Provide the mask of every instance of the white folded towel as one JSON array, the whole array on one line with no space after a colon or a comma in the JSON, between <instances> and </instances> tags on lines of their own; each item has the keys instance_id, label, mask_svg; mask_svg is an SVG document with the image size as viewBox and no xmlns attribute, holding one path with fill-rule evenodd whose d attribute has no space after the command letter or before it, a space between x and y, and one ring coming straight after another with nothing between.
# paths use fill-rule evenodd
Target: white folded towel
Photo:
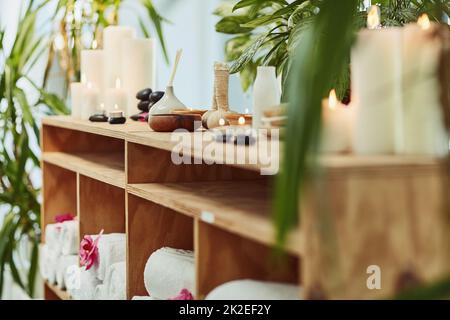
<instances>
[{"instance_id":1,"label":"white folded towel","mask_svg":"<svg viewBox=\"0 0 450 320\"><path fill-rule=\"evenodd\" d=\"M301 290L299 286L289 284L272 282L250 280L246 279L247 280L237 280L225 283L217 287L206 296L206 300L301 300Z\"/></svg>"},{"instance_id":2,"label":"white folded towel","mask_svg":"<svg viewBox=\"0 0 450 320\"><path fill-rule=\"evenodd\" d=\"M108 269L105 277L104 284L106 288L106 299L111 300L126 300L126 264L124 260L123 262L113 263Z\"/></svg>"},{"instance_id":3,"label":"white folded towel","mask_svg":"<svg viewBox=\"0 0 450 320\"><path fill-rule=\"evenodd\" d=\"M193 251L176 249L165 247L154 252L149 258L146 264L144 272L144 278L145 286L149 295L155 298L165 300L177 296L182 289L186 289L193 293L196 292L195 287L195 268L194 255Z\"/></svg>"},{"instance_id":4,"label":"white folded towel","mask_svg":"<svg viewBox=\"0 0 450 320\"><path fill-rule=\"evenodd\" d=\"M63 255L58 258L58 260L56 272L56 282L59 288L64 289L66 288L65 279L65 277L67 269L71 266L78 266L79 260L79 259L78 255Z\"/></svg>"},{"instance_id":5,"label":"white folded towel","mask_svg":"<svg viewBox=\"0 0 450 320\"><path fill-rule=\"evenodd\" d=\"M59 257L59 253L57 251L50 249L47 244L43 244L40 246L39 259L39 264L41 276L51 284L56 284L56 274L58 261Z\"/></svg>"},{"instance_id":6,"label":"white folded towel","mask_svg":"<svg viewBox=\"0 0 450 320\"><path fill-rule=\"evenodd\" d=\"M61 242L61 238L62 224L60 223L57 223L53 224L48 224L45 228L45 242L50 250L55 252L58 256L61 252L62 247Z\"/></svg>"},{"instance_id":7,"label":"white folded towel","mask_svg":"<svg viewBox=\"0 0 450 320\"><path fill-rule=\"evenodd\" d=\"M96 278L96 274L90 270L86 271L84 267L76 269L79 271L69 277L75 277L75 281L68 281L67 285L69 293L74 300L93 300L95 294L96 288L101 282ZM67 272L73 272L72 268L69 268Z\"/></svg>"},{"instance_id":8,"label":"white folded towel","mask_svg":"<svg viewBox=\"0 0 450 320\"><path fill-rule=\"evenodd\" d=\"M73 220L71 221L66 221L61 224L61 250L63 255L71 255L78 254L79 250L79 220Z\"/></svg>"},{"instance_id":9,"label":"white folded towel","mask_svg":"<svg viewBox=\"0 0 450 320\"><path fill-rule=\"evenodd\" d=\"M136 296L132 297L132 300L159 300L161 299L153 298L155 297L145 296Z\"/></svg>"},{"instance_id":10,"label":"white folded towel","mask_svg":"<svg viewBox=\"0 0 450 320\"><path fill-rule=\"evenodd\" d=\"M114 233L112 234L103 234L100 239L98 243L98 249L99 255L97 273L98 278L103 281L105 279L107 268L114 264L118 262L122 262L126 260L126 235L119 233Z\"/></svg>"}]
</instances>

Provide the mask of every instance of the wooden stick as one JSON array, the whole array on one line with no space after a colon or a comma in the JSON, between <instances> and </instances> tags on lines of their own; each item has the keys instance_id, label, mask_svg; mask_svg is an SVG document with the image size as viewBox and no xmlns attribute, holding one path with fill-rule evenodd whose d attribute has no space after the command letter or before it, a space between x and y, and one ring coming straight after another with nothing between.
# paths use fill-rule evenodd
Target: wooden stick
<instances>
[{"instance_id":1,"label":"wooden stick","mask_svg":"<svg viewBox=\"0 0 450 320\"><path fill-rule=\"evenodd\" d=\"M170 87L173 86L173 82L176 74L179 62L181 58L182 53L182 49L178 49L177 52L175 61L172 72L169 82L168 86Z\"/></svg>"}]
</instances>

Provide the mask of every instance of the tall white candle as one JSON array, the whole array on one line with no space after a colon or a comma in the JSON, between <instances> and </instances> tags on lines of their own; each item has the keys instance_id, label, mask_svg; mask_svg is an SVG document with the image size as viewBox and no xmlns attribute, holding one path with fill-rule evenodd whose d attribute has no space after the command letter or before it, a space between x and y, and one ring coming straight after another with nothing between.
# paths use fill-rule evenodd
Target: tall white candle
<instances>
[{"instance_id":1,"label":"tall white candle","mask_svg":"<svg viewBox=\"0 0 450 320\"><path fill-rule=\"evenodd\" d=\"M106 88L114 88L116 79L118 78L122 79L122 54L122 44L125 39L135 38L135 30L132 28L124 26L110 26L105 28L103 34L103 38L105 57L105 69L104 73L105 79L105 84Z\"/></svg>"},{"instance_id":2,"label":"tall white candle","mask_svg":"<svg viewBox=\"0 0 450 320\"><path fill-rule=\"evenodd\" d=\"M409 154L425 154L442 156L448 153L448 137L443 120L442 105L440 98L441 90L438 78L438 73L441 55L446 41L438 35L440 26L435 23L431 23L425 14L418 23L408 24L404 29L403 54L403 97L404 105L403 109L404 115L404 153ZM447 42L450 40L448 36Z\"/></svg>"},{"instance_id":3,"label":"tall white candle","mask_svg":"<svg viewBox=\"0 0 450 320\"><path fill-rule=\"evenodd\" d=\"M82 110L83 92L84 86L82 83L78 82L74 82L70 84L71 107L71 116L77 119L81 119L82 114Z\"/></svg>"},{"instance_id":4,"label":"tall white candle","mask_svg":"<svg viewBox=\"0 0 450 320\"><path fill-rule=\"evenodd\" d=\"M323 112L322 138L321 149L324 152L328 152L333 153L350 151L351 145L350 129L351 119L351 112L350 108L346 106L339 101L337 99L335 90L332 90L328 99L324 99L322 104Z\"/></svg>"},{"instance_id":5,"label":"tall white candle","mask_svg":"<svg viewBox=\"0 0 450 320\"><path fill-rule=\"evenodd\" d=\"M86 83L90 83L100 91L100 94L103 94L105 89L104 80L104 69L105 55L103 50L81 50L81 67L80 69L82 77L82 82Z\"/></svg>"},{"instance_id":6,"label":"tall white candle","mask_svg":"<svg viewBox=\"0 0 450 320\"><path fill-rule=\"evenodd\" d=\"M82 111L81 115L83 120L88 120L90 116L94 114L99 110L100 106L100 94L99 89L95 87L90 83L88 83L84 89L83 87L82 107Z\"/></svg>"},{"instance_id":7,"label":"tall white candle","mask_svg":"<svg viewBox=\"0 0 450 320\"><path fill-rule=\"evenodd\" d=\"M156 64L155 43L153 39L124 39L122 46L122 72L123 86L128 95L128 108L127 112L129 116L138 112L136 94L138 91L148 87L154 90L156 82Z\"/></svg>"},{"instance_id":8,"label":"tall white candle","mask_svg":"<svg viewBox=\"0 0 450 320\"><path fill-rule=\"evenodd\" d=\"M386 28L376 29L380 21L374 15L379 13L376 8L371 10L368 20L370 29L361 31L358 35L357 43L352 50L351 61L352 98L355 109L355 121L353 133L353 151L358 154L387 154L396 152L401 148L402 134L402 122L401 69L401 28Z\"/></svg>"},{"instance_id":9,"label":"tall white candle","mask_svg":"<svg viewBox=\"0 0 450 320\"><path fill-rule=\"evenodd\" d=\"M122 110L126 110L127 108L127 100L128 98L127 93L122 87L120 78L116 79L116 84L115 88L111 88L106 91L105 101L105 105L107 112L113 111L116 107L121 109Z\"/></svg>"}]
</instances>

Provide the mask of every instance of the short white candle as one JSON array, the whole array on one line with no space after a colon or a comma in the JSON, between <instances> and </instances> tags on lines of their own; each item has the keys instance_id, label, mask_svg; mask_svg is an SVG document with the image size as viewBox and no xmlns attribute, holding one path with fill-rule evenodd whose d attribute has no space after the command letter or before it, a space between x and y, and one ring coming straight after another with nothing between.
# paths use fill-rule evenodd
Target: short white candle
<instances>
[{"instance_id":1,"label":"short white candle","mask_svg":"<svg viewBox=\"0 0 450 320\"><path fill-rule=\"evenodd\" d=\"M127 92L122 87L120 78L117 78L116 81L115 88L113 88L107 89L105 97L105 106L107 111L111 111L115 109L115 106L117 106L123 110L127 110L127 98L128 100Z\"/></svg>"},{"instance_id":2,"label":"short white candle","mask_svg":"<svg viewBox=\"0 0 450 320\"><path fill-rule=\"evenodd\" d=\"M98 88L94 87L91 83L88 83L86 87L83 90L82 109L82 113L81 115L83 120L88 120L92 115L96 113L100 105L100 94Z\"/></svg>"},{"instance_id":3,"label":"short white candle","mask_svg":"<svg viewBox=\"0 0 450 320\"><path fill-rule=\"evenodd\" d=\"M378 11L377 7L372 7L368 20L368 29L359 32L356 44L352 50L351 63L352 104L355 108L355 121L353 133L353 151L358 154L391 154L398 151L401 147L402 135L402 117L401 110L402 106L401 85L401 28L379 28L379 22Z\"/></svg>"},{"instance_id":4,"label":"short white candle","mask_svg":"<svg viewBox=\"0 0 450 320\"><path fill-rule=\"evenodd\" d=\"M145 88L151 88L155 91L156 81L156 60L155 43L153 39L124 39L122 46L122 72L123 88L127 91L128 97L128 109L125 109L129 116L138 112L137 106L138 102L136 98L136 93Z\"/></svg>"},{"instance_id":5,"label":"short white candle","mask_svg":"<svg viewBox=\"0 0 450 320\"><path fill-rule=\"evenodd\" d=\"M74 82L70 84L71 107L71 116L77 119L81 119L82 115L82 109L83 93L84 85L80 82Z\"/></svg>"},{"instance_id":6,"label":"short white candle","mask_svg":"<svg viewBox=\"0 0 450 320\"><path fill-rule=\"evenodd\" d=\"M350 132L351 113L350 108L338 101L334 88L330 93L329 98L323 100L322 105L323 121L321 150L324 152L331 153L346 152L350 150L351 141Z\"/></svg>"},{"instance_id":7,"label":"short white candle","mask_svg":"<svg viewBox=\"0 0 450 320\"><path fill-rule=\"evenodd\" d=\"M135 30L132 28L124 26L109 26L104 29L103 35L103 39L105 56L105 69L104 73L105 79L105 84L106 88L114 88L116 79L118 78L122 78L122 54L122 44L125 39L135 38Z\"/></svg>"}]
</instances>

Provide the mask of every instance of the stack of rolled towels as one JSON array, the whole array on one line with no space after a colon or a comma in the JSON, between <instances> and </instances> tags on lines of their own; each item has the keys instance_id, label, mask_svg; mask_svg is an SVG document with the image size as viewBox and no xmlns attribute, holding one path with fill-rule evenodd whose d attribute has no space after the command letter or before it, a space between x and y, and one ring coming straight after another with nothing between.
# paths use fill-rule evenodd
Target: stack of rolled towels
<instances>
[{"instance_id":1,"label":"stack of rolled towels","mask_svg":"<svg viewBox=\"0 0 450 320\"><path fill-rule=\"evenodd\" d=\"M66 277L71 277L76 281L71 281L67 289L74 300L126 300L126 235L122 233L111 233L113 234L92 235L91 238L97 241L98 254L95 258L94 262L89 268L85 265L78 268L71 275L69 270Z\"/></svg>"},{"instance_id":2,"label":"stack of rolled towels","mask_svg":"<svg viewBox=\"0 0 450 320\"><path fill-rule=\"evenodd\" d=\"M151 254L147 261L144 272L144 283L149 296L135 296L132 300L192 300L195 292L195 269L194 252L189 250L184 250L164 247Z\"/></svg>"},{"instance_id":3,"label":"stack of rolled towels","mask_svg":"<svg viewBox=\"0 0 450 320\"><path fill-rule=\"evenodd\" d=\"M65 275L68 268L74 265L78 265L78 250L79 222L76 220L71 220L58 223L50 224L45 227L45 243L40 245L39 260L39 265L42 278L48 281L50 284L55 285L62 289L66 289Z\"/></svg>"}]
</instances>

